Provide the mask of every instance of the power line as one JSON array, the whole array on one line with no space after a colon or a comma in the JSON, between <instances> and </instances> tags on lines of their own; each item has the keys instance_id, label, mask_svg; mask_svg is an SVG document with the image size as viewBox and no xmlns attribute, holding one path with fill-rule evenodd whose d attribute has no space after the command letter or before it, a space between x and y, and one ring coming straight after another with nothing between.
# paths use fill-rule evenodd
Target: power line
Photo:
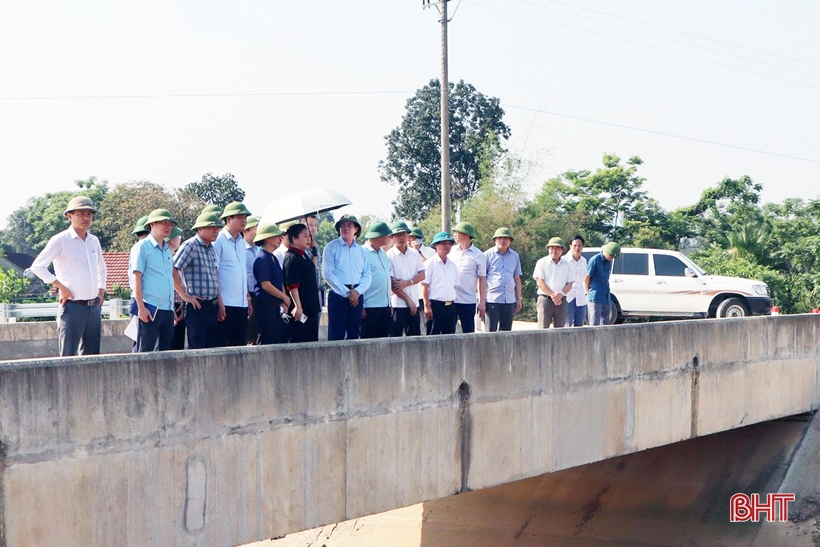
<instances>
[{"instance_id":1,"label":"power line","mask_svg":"<svg viewBox=\"0 0 820 547\"><path fill-rule=\"evenodd\" d=\"M502 103L502 106L553 116L620 128L685 140L758 153L791 159L813 163L820 164L820 160L812 159L756 149L714 141L681 135L620 124L576 116L551 112L545 110Z\"/></svg>"},{"instance_id":2,"label":"power line","mask_svg":"<svg viewBox=\"0 0 820 547\"><path fill-rule=\"evenodd\" d=\"M614 36L548 20L477 3L472 1L468 1L471 5L545 23L578 31L590 34L604 37L659 51L716 65L791 83L798 85L815 89L820 89L820 86L805 83L794 80L739 67L732 65L666 49Z\"/></svg>"},{"instance_id":3,"label":"power line","mask_svg":"<svg viewBox=\"0 0 820 547\"><path fill-rule=\"evenodd\" d=\"M633 28L628 26L610 22L595 18L577 14L572 12L555 8L545 6L525 0L516 0L521 3L541 8L608 25L638 33L706 50L752 62L776 68L782 70L815 78L820 78L820 75L793 69L785 67L781 65L727 52L721 50L666 36ZM633 21L642 24L649 24Z\"/></svg>"},{"instance_id":4,"label":"power line","mask_svg":"<svg viewBox=\"0 0 820 547\"><path fill-rule=\"evenodd\" d=\"M738 44L716 39L663 26L605 12L579 6L556 0L544 0L551 3L567 6L577 9L611 17L665 30L673 32L738 48L788 60L820 68L820 64L757 49ZM541 7L545 7L535 3L524 0L518 0L516 1Z\"/></svg>"},{"instance_id":5,"label":"power line","mask_svg":"<svg viewBox=\"0 0 820 547\"><path fill-rule=\"evenodd\" d=\"M259 97L282 96L325 96L376 95L407 94L414 93L414 91L319 91L317 92L273 92L251 93L215 93L193 94L146 94L124 95L89 95L67 96L34 96L0 97L0 101L26 101L49 100L86 100L109 99L142 99L165 98L212 98L235 97Z\"/></svg>"}]
</instances>

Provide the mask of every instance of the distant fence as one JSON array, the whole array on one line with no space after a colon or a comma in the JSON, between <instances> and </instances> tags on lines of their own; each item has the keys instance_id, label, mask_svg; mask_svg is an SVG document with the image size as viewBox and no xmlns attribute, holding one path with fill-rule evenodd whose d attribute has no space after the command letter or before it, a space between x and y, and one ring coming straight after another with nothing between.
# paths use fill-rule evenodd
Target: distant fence
<instances>
[{"instance_id":1,"label":"distant fence","mask_svg":"<svg viewBox=\"0 0 820 547\"><path fill-rule=\"evenodd\" d=\"M16 322L18 318L49 318L56 319L59 308L58 302L50 302L48 303L30 303L26 304L6 303L0 303L0 323ZM111 299L103 302L101 312L105 316L116 319L128 314L128 310L129 302L121 299Z\"/></svg>"}]
</instances>

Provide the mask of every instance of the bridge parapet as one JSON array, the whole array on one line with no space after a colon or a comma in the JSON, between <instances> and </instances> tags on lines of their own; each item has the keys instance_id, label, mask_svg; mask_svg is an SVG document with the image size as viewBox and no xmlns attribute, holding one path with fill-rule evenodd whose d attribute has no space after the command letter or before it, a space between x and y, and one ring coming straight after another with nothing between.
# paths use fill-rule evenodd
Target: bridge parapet
<instances>
[{"instance_id":1,"label":"bridge parapet","mask_svg":"<svg viewBox=\"0 0 820 547\"><path fill-rule=\"evenodd\" d=\"M0 445L1 451L0 546L58 543L64 546L235 545L571 467L677 441L815 409L818 402L818 319L815 315L639 324L611 327L414 338L20 361L0 364Z\"/></svg>"}]
</instances>

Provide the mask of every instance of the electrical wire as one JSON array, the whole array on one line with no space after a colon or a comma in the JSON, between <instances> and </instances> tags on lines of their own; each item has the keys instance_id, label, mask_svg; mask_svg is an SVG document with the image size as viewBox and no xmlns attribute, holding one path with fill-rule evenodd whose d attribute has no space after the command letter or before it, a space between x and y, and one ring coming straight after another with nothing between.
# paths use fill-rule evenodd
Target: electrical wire
<instances>
[{"instance_id":1,"label":"electrical wire","mask_svg":"<svg viewBox=\"0 0 820 547\"><path fill-rule=\"evenodd\" d=\"M813 159L773 152L757 149L691 137L660 131L636 127L577 116L556 113L534 108L502 103L502 106L522 110L553 116L603 125L636 131L696 142L758 153L813 163L820 164L820 160Z\"/></svg>"},{"instance_id":2,"label":"electrical wire","mask_svg":"<svg viewBox=\"0 0 820 547\"><path fill-rule=\"evenodd\" d=\"M620 41L659 51L716 65L728 68L790 83L814 89L820 89L820 86L810 84L753 70L739 67L725 63L674 51L611 35L548 20L477 3L473 1L468 0L469 4L479 7L545 23L611 39Z\"/></svg>"},{"instance_id":3,"label":"electrical wire","mask_svg":"<svg viewBox=\"0 0 820 547\"><path fill-rule=\"evenodd\" d=\"M323 91L319 92L273 92L251 93L217 93L195 94L150 94L128 95L93 95L71 96L34 96L0 97L0 101L59 100L85 100L108 99L142 99L165 98L212 98L235 97L265 97L288 96L326 96L377 95L406 94L415 93L412 91Z\"/></svg>"},{"instance_id":4,"label":"electrical wire","mask_svg":"<svg viewBox=\"0 0 820 547\"><path fill-rule=\"evenodd\" d=\"M610 22L595 18L577 14L564 10L541 5L536 3L525 0L516 0L522 3L588 20L608 25L638 33L678 43L732 57L768 66L794 73L820 79L820 75L815 74L785 67L781 65L727 52L721 50L666 36L633 28L628 26Z\"/></svg>"}]
</instances>

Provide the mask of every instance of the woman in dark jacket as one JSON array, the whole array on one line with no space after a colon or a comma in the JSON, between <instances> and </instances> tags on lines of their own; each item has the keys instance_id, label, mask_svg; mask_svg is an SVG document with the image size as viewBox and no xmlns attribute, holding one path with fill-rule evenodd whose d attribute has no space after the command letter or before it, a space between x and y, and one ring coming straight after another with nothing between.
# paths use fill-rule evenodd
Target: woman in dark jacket
<instances>
[{"instance_id":1,"label":"woman in dark jacket","mask_svg":"<svg viewBox=\"0 0 820 547\"><path fill-rule=\"evenodd\" d=\"M288 228L287 235L290 247L285 255L284 270L285 286L290 294L292 302L291 306L294 325L292 329L291 338L292 342L318 341L319 321L321 309L319 300L315 266L305 252L310 245L311 239L307 226L303 224L296 224Z\"/></svg>"},{"instance_id":2,"label":"woman in dark jacket","mask_svg":"<svg viewBox=\"0 0 820 547\"><path fill-rule=\"evenodd\" d=\"M289 321L286 312L291 304L291 299L284 289L284 273L278 261L271 253L280 246L283 232L274 224L261 224L258 229L253 242L260 247L253 260L253 275L256 280L255 293L255 305L258 336L256 342L261 345L266 344L281 344L289 341L290 336Z\"/></svg>"}]
</instances>

